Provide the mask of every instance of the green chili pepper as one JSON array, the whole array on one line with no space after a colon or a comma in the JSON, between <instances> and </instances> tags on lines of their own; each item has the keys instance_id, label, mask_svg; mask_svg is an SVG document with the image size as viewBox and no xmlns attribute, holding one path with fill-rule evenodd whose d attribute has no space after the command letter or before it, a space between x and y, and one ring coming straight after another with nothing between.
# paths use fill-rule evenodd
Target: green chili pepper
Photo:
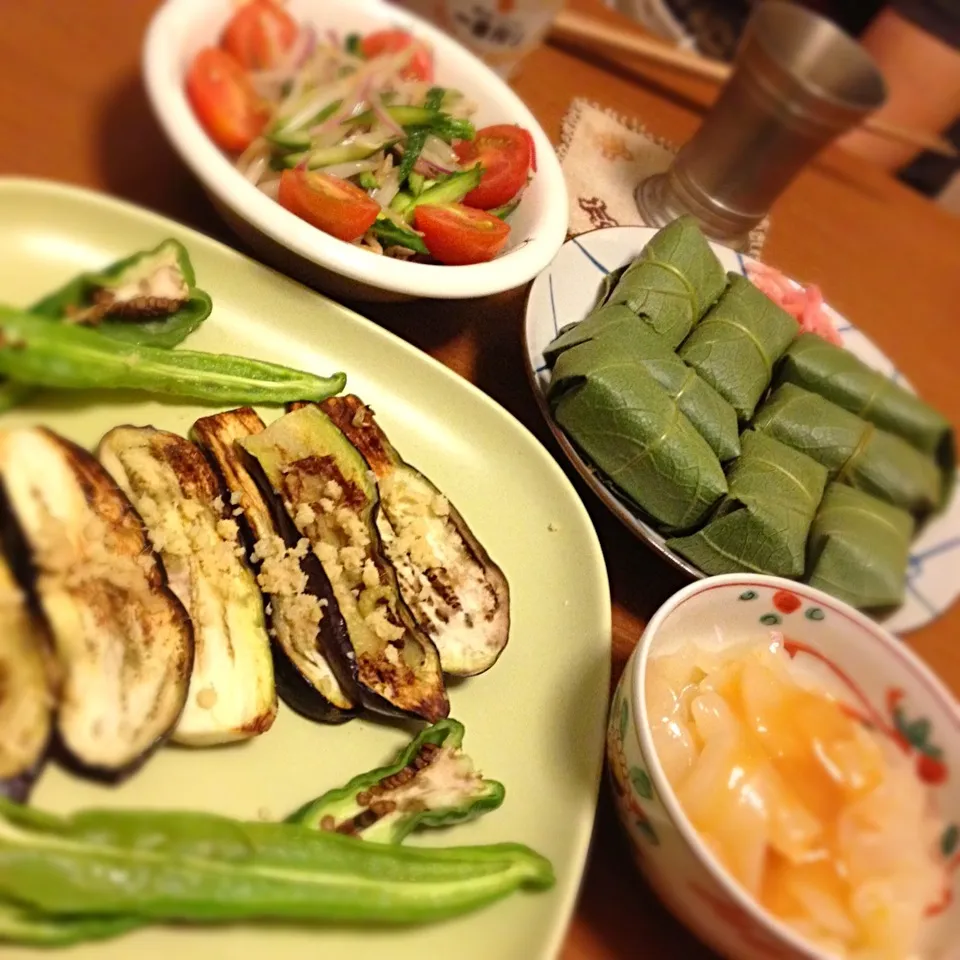
<instances>
[{"instance_id":1,"label":"green chili pepper","mask_svg":"<svg viewBox=\"0 0 960 960\"><path fill-rule=\"evenodd\" d=\"M397 105L385 107L386 111L395 122L406 129L423 128L446 140L457 139L474 139L476 129L470 120L454 117L439 110L414 106ZM371 109L343 121L344 125L359 125L370 126L376 121L376 114Z\"/></svg>"},{"instance_id":2,"label":"green chili pepper","mask_svg":"<svg viewBox=\"0 0 960 960\"><path fill-rule=\"evenodd\" d=\"M490 214L505 221L517 208L521 200L519 193L516 197L499 207L486 211Z\"/></svg>"},{"instance_id":3,"label":"green chili pepper","mask_svg":"<svg viewBox=\"0 0 960 960\"><path fill-rule=\"evenodd\" d=\"M525 846L513 844L439 849L367 843L357 838L316 831L291 823L242 822L210 814L170 812L88 811L65 819L0 799L0 893L34 910L77 917L130 916L157 921L238 921L254 919L415 924L456 916L492 902L522 888L545 889L555 880L549 862Z\"/></svg>"},{"instance_id":4,"label":"green chili pepper","mask_svg":"<svg viewBox=\"0 0 960 960\"><path fill-rule=\"evenodd\" d=\"M285 118L278 119L264 134L265 138L270 144L283 152L290 151L306 151L311 147L312 139L308 131L312 127L323 122L339 110L343 103L342 98L329 103L311 118L302 122L294 129L288 125L293 111L288 110Z\"/></svg>"},{"instance_id":5,"label":"green chili pepper","mask_svg":"<svg viewBox=\"0 0 960 960\"><path fill-rule=\"evenodd\" d=\"M48 947L73 945L80 942L111 938L143 925L143 919L131 916L99 916L93 915L80 917L51 915L20 906L10 901L0 899L0 943L9 942Z\"/></svg>"},{"instance_id":6,"label":"green chili pepper","mask_svg":"<svg viewBox=\"0 0 960 960\"><path fill-rule=\"evenodd\" d=\"M478 186L484 171L479 164L469 169L440 178L435 185L424 190L417 196L404 192L398 193L391 204L391 209L400 214L408 221L412 218L414 209L421 205L441 205L459 202L470 192Z\"/></svg>"},{"instance_id":7,"label":"green chili pepper","mask_svg":"<svg viewBox=\"0 0 960 960\"><path fill-rule=\"evenodd\" d=\"M413 196L418 196L423 190L426 183L426 179L423 175L413 172L411 172L408 178L408 185L410 192Z\"/></svg>"},{"instance_id":8,"label":"green chili pepper","mask_svg":"<svg viewBox=\"0 0 960 960\"><path fill-rule=\"evenodd\" d=\"M212 303L207 293L196 287L194 270L187 251L177 240L167 239L152 250L138 252L115 263L100 271L82 273L28 308L29 312L53 319L61 320L87 316L89 325L94 326L103 336L129 343L158 347L174 347L195 331L211 312ZM156 311L166 306L169 312L159 317Z\"/></svg>"},{"instance_id":9,"label":"green chili pepper","mask_svg":"<svg viewBox=\"0 0 960 960\"><path fill-rule=\"evenodd\" d=\"M375 236L383 246L402 246L421 254L428 255L429 251L420 235L412 230L402 228L386 217L381 216L375 222L372 229Z\"/></svg>"},{"instance_id":10,"label":"green chili pepper","mask_svg":"<svg viewBox=\"0 0 960 960\"><path fill-rule=\"evenodd\" d=\"M442 827L471 820L499 807L503 803L505 792L503 785L496 781L484 779L475 769L472 760L461 750L465 727L454 719L445 719L424 730L388 765L357 776L343 787L330 791L292 814L287 821L319 829L358 836L369 842L398 844L417 827Z\"/></svg>"},{"instance_id":11,"label":"green chili pepper","mask_svg":"<svg viewBox=\"0 0 960 960\"><path fill-rule=\"evenodd\" d=\"M429 127L416 127L411 129L404 145L404 152L399 171L399 181L401 185L411 175L414 167L421 154L430 131ZM428 91L424 103L424 109L438 112L446 91L439 87L433 87ZM414 195L419 191L413 190Z\"/></svg>"},{"instance_id":12,"label":"green chili pepper","mask_svg":"<svg viewBox=\"0 0 960 960\"><path fill-rule=\"evenodd\" d=\"M390 141L385 144L380 142L373 144L357 142L303 152L291 153L284 156L281 162L284 168L293 169L305 161L308 169L313 170L332 165L366 159L382 150L391 147L395 141Z\"/></svg>"},{"instance_id":13,"label":"green chili pepper","mask_svg":"<svg viewBox=\"0 0 960 960\"><path fill-rule=\"evenodd\" d=\"M322 377L275 364L228 355L164 349L122 343L102 336L98 331L57 323L29 314L0 310L0 374L25 384L66 389L101 388L129 388L217 403L257 403L276 404L306 399L319 401L342 391L347 377L342 373Z\"/></svg>"},{"instance_id":14,"label":"green chili pepper","mask_svg":"<svg viewBox=\"0 0 960 960\"><path fill-rule=\"evenodd\" d=\"M346 52L354 56L363 57L362 46L362 38L360 34L356 33L352 33L347 35L345 42L345 48Z\"/></svg>"}]
</instances>

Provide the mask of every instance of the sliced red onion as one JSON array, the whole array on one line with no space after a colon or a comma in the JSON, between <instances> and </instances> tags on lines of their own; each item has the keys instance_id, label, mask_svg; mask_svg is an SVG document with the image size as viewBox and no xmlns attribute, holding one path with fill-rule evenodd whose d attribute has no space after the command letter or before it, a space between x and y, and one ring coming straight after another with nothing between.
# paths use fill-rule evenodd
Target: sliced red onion
<instances>
[{"instance_id":1,"label":"sliced red onion","mask_svg":"<svg viewBox=\"0 0 960 960\"><path fill-rule=\"evenodd\" d=\"M400 223L389 209L390 204L396 196L400 189L399 172L394 168L387 172L382 179L380 187L372 193L372 197L378 202L388 216L396 222Z\"/></svg>"},{"instance_id":2,"label":"sliced red onion","mask_svg":"<svg viewBox=\"0 0 960 960\"><path fill-rule=\"evenodd\" d=\"M262 192L273 200L278 200L278 195L280 182L280 178L262 182L257 185Z\"/></svg>"},{"instance_id":3,"label":"sliced red onion","mask_svg":"<svg viewBox=\"0 0 960 960\"><path fill-rule=\"evenodd\" d=\"M308 132L311 138L324 136L324 135L338 130L343 122L354 114L357 109L369 99L369 79L364 79L360 84L359 90L354 89L353 95L345 98L340 108L320 124L310 128Z\"/></svg>"},{"instance_id":4,"label":"sliced red onion","mask_svg":"<svg viewBox=\"0 0 960 960\"><path fill-rule=\"evenodd\" d=\"M294 62L295 69L298 69L306 63L316 50L318 45L318 37L315 28L311 25L307 25L301 29L298 38L301 44L300 48Z\"/></svg>"},{"instance_id":5,"label":"sliced red onion","mask_svg":"<svg viewBox=\"0 0 960 960\"><path fill-rule=\"evenodd\" d=\"M458 171L462 169L457 157L451 146L441 139L432 134L427 136L421 156L425 162L434 166L441 172L446 173Z\"/></svg>"},{"instance_id":6,"label":"sliced red onion","mask_svg":"<svg viewBox=\"0 0 960 960\"><path fill-rule=\"evenodd\" d=\"M265 171L267 167L268 159L266 155L261 155L250 162L244 173L245 178L252 183L257 184Z\"/></svg>"},{"instance_id":7,"label":"sliced red onion","mask_svg":"<svg viewBox=\"0 0 960 960\"><path fill-rule=\"evenodd\" d=\"M338 177L343 179L347 179L361 173L376 170L381 161L377 158L369 158L371 159L353 161L332 165L320 168L323 173Z\"/></svg>"},{"instance_id":8,"label":"sliced red onion","mask_svg":"<svg viewBox=\"0 0 960 960\"><path fill-rule=\"evenodd\" d=\"M374 113L378 119L393 135L401 138L406 135L403 129L390 115L386 109L379 94L372 91L369 96L369 100Z\"/></svg>"}]
</instances>

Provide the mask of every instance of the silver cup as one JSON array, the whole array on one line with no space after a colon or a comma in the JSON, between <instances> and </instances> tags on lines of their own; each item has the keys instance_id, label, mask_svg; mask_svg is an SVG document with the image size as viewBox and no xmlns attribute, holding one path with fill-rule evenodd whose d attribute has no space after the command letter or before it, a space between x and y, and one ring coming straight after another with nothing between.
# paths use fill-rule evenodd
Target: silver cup
<instances>
[{"instance_id":1,"label":"silver cup","mask_svg":"<svg viewBox=\"0 0 960 960\"><path fill-rule=\"evenodd\" d=\"M682 147L668 170L641 181L635 193L638 208L646 224L660 227L686 212L695 216L708 236L735 248L744 247L750 230L763 219L777 197L820 149L881 105L887 96L883 76L863 48L834 24L798 6L779 0L766 0L756 8L747 26L730 79L694 137Z\"/></svg>"}]
</instances>

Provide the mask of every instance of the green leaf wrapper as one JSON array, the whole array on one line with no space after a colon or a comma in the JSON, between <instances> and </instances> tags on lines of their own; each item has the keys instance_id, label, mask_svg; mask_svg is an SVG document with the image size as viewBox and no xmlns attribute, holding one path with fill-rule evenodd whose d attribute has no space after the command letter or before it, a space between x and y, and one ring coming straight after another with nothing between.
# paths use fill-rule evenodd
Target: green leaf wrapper
<instances>
[{"instance_id":1,"label":"green leaf wrapper","mask_svg":"<svg viewBox=\"0 0 960 960\"><path fill-rule=\"evenodd\" d=\"M671 349L677 347L725 289L726 280L722 266L692 216L683 216L658 232L644 248L639 257L625 270L608 297L606 305L622 304L646 321L659 334L664 337Z\"/></svg>"},{"instance_id":2,"label":"green leaf wrapper","mask_svg":"<svg viewBox=\"0 0 960 960\"><path fill-rule=\"evenodd\" d=\"M827 469L812 459L763 434L748 431L741 437L742 453L728 471L729 492L714 516L702 530L686 537L668 540L667 545L710 575L745 571L798 578L804 574L808 532L827 483Z\"/></svg>"},{"instance_id":3,"label":"green leaf wrapper","mask_svg":"<svg viewBox=\"0 0 960 960\"><path fill-rule=\"evenodd\" d=\"M783 358L779 375L781 382L790 382L818 394L845 409L889 432L898 435L938 462L945 476L945 492L951 491L956 464L954 431L950 423L942 414L911 392L869 366L848 350L831 344L814 334L802 334L790 347Z\"/></svg>"},{"instance_id":4,"label":"green leaf wrapper","mask_svg":"<svg viewBox=\"0 0 960 960\"><path fill-rule=\"evenodd\" d=\"M809 584L862 609L881 609L895 606L902 603L910 544L915 524L909 513L843 484L829 484L812 526L809 542Z\"/></svg>"},{"instance_id":5,"label":"green leaf wrapper","mask_svg":"<svg viewBox=\"0 0 960 960\"><path fill-rule=\"evenodd\" d=\"M657 381L635 361L615 357L598 365L592 353L581 348L563 354L563 370L554 370L551 402L555 419L572 440L625 496L632 500L662 526L680 531L694 526L726 492L726 481L716 454Z\"/></svg>"},{"instance_id":6,"label":"green leaf wrapper","mask_svg":"<svg viewBox=\"0 0 960 960\"><path fill-rule=\"evenodd\" d=\"M799 332L799 324L744 277L731 273L728 289L678 350L679 357L691 366L733 406L742 421L749 420L772 380L775 364Z\"/></svg>"},{"instance_id":7,"label":"green leaf wrapper","mask_svg":"<svg viewBox=\"0 0 960 960\"><path fill-rule=\"evenodd\" d=\"M91 306L95 293L100 290L114 288L128 277L135 277L156 268L166 268L178 271L187 288L187 298L183 305L169 316L147 319L107 317L96 324L97 331L105 336L131 344L170 348L178 345L200 326L213 309L209 294L195 286L195 274L186 248L176 240L167 239L152 250L138 252L99 271L80 274L28 308L29 312L53 319L66 319L70 312Z\"/></svg>"},{"instance_id":8,"label":"green leaf wrapper","mask_svg":"<svg viewBox=\"0 0 960 960\"><path fill-rule=\"evenodd\" d=\"M942 500L942 478L936 464L901 438L880 429L825 399L788 382L780 386L760 408L753 424L755 428L810 456L828 468L831 480L838 480L920 516L928 514L937 508Z\"/></svg>"},{"instance_id":9,"label":"green leaf wrapper","mask_svg":"<svg viewBox=\"0 0 960 960\"><path fill-rule=\"evenodd\" d=\"M554 378L548 396L555 391L554 385L568 382L567 369L588 370L593 366L600 367L609 362L632 362L650 374L676 403L722 462L735 458L740 449L736 414L731 405L676 356L661 336L622 306L611 306L598 311L591 320L585 321L559 338L572 345L559 353L548 347L555 359ZM577 345L579 327L597 330L595 337L584 336Z\"/></svg>"}]
</instances>

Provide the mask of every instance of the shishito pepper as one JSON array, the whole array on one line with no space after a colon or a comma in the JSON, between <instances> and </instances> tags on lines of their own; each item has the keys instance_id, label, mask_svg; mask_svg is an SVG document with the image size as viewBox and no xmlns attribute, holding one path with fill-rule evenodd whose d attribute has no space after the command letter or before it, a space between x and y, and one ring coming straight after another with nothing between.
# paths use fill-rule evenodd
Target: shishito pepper
<instances>
[{"instance_id":1,"label":"shishito pepper","mask_svg":"<svg viewBox=\"0 0 960 960\"><path fill-rule=\"evenodd\" d=\"M263 361L229 355L166 349L122 343L102 336L95 330L57 323L34 314L11 312L0 306L0 374L20 383L62 389L136 389L164 395L183 396L211 403L278 404L305 397L320 401L342 390L347 378L342 372L324 377Z\"/></svg>"},{"instance_id":2,"label":"shishito pepper","mask_svg":"<svg viewBox=\"0 0 960 960\"><path fill-rule=\"evenodd\" d=\"M52 917L134 917L153 922L175 921L210 922L265 920L417 924L456 916L496 901L521 888L545 889L555 882L550 862L523 845L511 844L438 849L368 843L358 838L311 830L298 824L244 822L210 814L149 811L90 811L63 818L0 799L0 896Z\"/></svg>"},{"instance_id":3,"label":"shishito pepper","mask_svg":"<svg viewBox=\"0 0 960 960\"><path fill-rule=\"evenodd\" d=\"M153 249L136 253L99 271L82 273L28 308L29 312L50 318L97 328L101 334L126 343L172 348L196 330L211 312L212 304L208 294L196 286L195 273L186 248L175 239L167 239Z\"/></svg>"},{"instance_id":4,"label":"shishito pepper","mask_svg":"<svg viewBox=\"0 0 960 960\"><path fill-rule=\"evenodd\" d=\"M505 792L503 785L496 781L484 779L475 768L472 760L461 750L465 727L456 720L444 719L423 731L388 765L357 776L344 786L330 791L296 811L287 820L317 829L358 836L369 842L398 844L417 827L440 827L468 821L497 808L503 803Z\"/></svg>"},{"instance_id":5,"label":"shishito pepper","mask_svg":"<svg viewBox=\"0 0 960 960\"><path fill-rule=\"evenodd\" d=\"M79 943L112 938L143 925L143 921L134 916L102 916L65 917L54 916L19 905L11 901L0 900L0 944L7 942L26 944L41 947L63 947Z\"/></svg>"}]
</instances>

